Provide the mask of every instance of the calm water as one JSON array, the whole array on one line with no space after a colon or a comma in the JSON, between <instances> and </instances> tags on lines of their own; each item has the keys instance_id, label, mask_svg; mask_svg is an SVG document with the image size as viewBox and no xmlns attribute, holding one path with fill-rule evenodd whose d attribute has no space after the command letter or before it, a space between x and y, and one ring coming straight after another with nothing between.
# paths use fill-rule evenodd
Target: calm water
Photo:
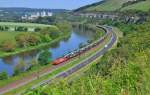
<instances>
[{"instance_id":1,"label":"calm water","mask_svg":"<svg viewBox=\"0 0 150 95\"><path fill-rule=\"evenodd\" d=\"M74 29L72 32L70 37L61 41L56 44L58 45L54 45L56 46L52 48L48 47L43 49L43 50L47 49L52 53L52 58L53 60L66 54L70 52L76 50L74 49L78 49L79 45L82 43L87 43L88 40L93 39L94 35L95 34L90 31L86 31L86 32L82 30L79 31L79 29ZM24 53L9 57L1 58L0 59L0 72L5 71L11 76L13 74L14 70L14 69L20 60L20 59L24 60L26 64L25 63L26 67L29 67L31 64L31 60L37 57L37 56L42 50L41 48L41 50L31 51L33 52L28 52Z\"/></svg>"}]
</instances>

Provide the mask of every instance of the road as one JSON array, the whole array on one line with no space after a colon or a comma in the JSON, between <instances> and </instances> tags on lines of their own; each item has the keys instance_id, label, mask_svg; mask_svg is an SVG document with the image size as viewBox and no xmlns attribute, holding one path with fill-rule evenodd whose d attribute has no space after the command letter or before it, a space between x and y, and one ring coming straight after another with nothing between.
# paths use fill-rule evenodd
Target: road
<instances>
[{"instance_id":1,"label":"road","mask_svg":"<svg viewBox=\"0 0 150 95\"><path fill-rule=\"evenodd\" d=\"M47 80L45 80L36 85L35 85L31 88L33 89L39 86L44 85L51 82L53 79L58 78L64 78L70 75L83 67L89 64L93 61L97 59L97 58L101 56L105 53L112 47L115 42L116 42L117 38L116 34L113 32L111 28L104 26L106 27L98 26L101 28L105 29L105 30L107 33L112 32L111 40L107 43L107 47L105 47L97 52L96 54L92 55L78 64L74 66L63 72L62 72ZM33 74L32 74L29 76L24 78L24 79L16 81L2 88L0 88L0 95L1 95L16 88L18 88L25 85L26 84L37 79L37 74L35 73ZM40 76L41 76L41 77L50 73L57 68L64 65L65 63L55 66L53 66L50 68L44 69Z\"/></svg>"}]
</instances>

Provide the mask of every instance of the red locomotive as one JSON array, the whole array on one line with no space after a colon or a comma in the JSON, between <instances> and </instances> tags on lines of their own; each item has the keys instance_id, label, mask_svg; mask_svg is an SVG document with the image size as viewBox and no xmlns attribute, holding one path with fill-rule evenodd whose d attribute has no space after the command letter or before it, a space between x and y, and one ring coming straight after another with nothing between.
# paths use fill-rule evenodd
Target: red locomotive
<instances>
[{"instance_id":1,"label":"red locomotive","mask_svg":"<svg viewBox=\"0 0 150 95\"><path fill-rule=\"evenodd\" d=\"M61 57L63 58L59 58L52 62L53 65L57 65L67 61L69 59L65 57Z\"/></svg>"}]
</instances>

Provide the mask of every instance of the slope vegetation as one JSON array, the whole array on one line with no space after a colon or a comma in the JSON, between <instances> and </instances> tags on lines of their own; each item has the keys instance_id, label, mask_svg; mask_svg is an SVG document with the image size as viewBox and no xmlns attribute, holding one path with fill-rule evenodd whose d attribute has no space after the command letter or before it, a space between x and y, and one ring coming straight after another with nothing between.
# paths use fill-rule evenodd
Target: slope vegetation
<instances>
[{"instance_id":1,"label":"slope vegetation","mask_svg":"<svg viewBox=\"0 0 150 95\"><path fill-rule=\"evenodd\" d=\"M105 2L97 6L93 6L89 8L85 9L88 11L93 11L91 10L100 11L114 11L120 8L121 8L122 4L128 1L132 1L130 0L106 0Z\"/></svg>"},{"instance_id":2,"label":"slope vegetation","mask_svg":"<svg viewBox=\"0 0 150 95\"><path fill-rule=\"evenodd\" d=\"M103 0L105 1L95 3L93 4L82 7L74 11L83 12L93 12L108 11L115 11L120 10L118 11L122 10L120 11L129 10L135 10L148 11L150 8L150 1L148 0L135 0L137 1L133 0Z\"/></svg>"},{"instance_id":3,"label":"slope vegetation","mask_svg":"<svg viewBox=\"0 0 150 95\"><path fill-rule=\"evenodd\" d=\"M145 0L147 1L143 1L132 5L130 5L121 9L121 11L128 10L135 10L148 11L150 10L150 1L149 0Z\"/></svg>"},{"instance_id":4,"label":"slope vegetation","mask_svg":"<svg viewBox=\"0 0 150 95\"><path fill-rule=\"evenodd\" d=\"M83 7L78 9L78 11L114 11L120 8L121 8L122 4L129 1L133 1L131 0L104 0L104 1L89 5Z\"/></svg>"}]
</instances>

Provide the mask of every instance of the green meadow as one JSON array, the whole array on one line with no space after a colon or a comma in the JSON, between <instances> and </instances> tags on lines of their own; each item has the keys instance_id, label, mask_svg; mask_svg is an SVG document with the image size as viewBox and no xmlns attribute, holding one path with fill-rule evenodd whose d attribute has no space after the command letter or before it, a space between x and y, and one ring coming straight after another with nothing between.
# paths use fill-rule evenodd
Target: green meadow
<instances>
[{"instance_id":1,"label":"green meadow","mask_svg":"<svg viewBox=\"0 0 150 95\"><path fill-rule=\"evenodd\" d=\"M26 32L0 32L0 43L3 41L7 40L14 41L15 41L15 36L22 33L28 33Z\"/></svg>"},{"instance_id":2,"label":"green meadow","mask_svg":"<svg viewBox=\"0 0 150 95\"><path fill-rule=\"evenodd\" d=\"M51 25L42 24L30 23L21 23L7 22L0 22L0 26L14 26L27 27L55 27Z\"/></svg>"}]
</instances>

